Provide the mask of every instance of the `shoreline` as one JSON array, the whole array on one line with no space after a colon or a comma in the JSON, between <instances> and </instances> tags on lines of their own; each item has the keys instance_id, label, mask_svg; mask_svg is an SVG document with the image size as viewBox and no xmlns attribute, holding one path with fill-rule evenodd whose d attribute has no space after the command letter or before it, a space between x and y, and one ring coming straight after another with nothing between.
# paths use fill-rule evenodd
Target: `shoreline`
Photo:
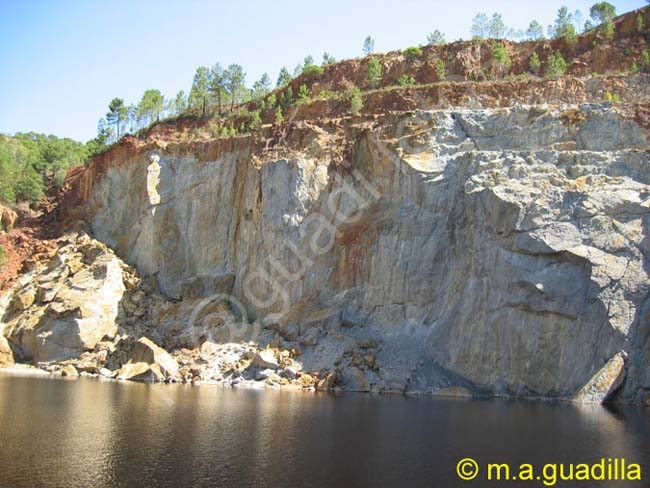
<instances>
[{"instance_id":1,"label":"shoreline","mask_svg":"<svg viewBox=\"0 0 650 488\"><path fill-rule=\"evenodd\" d=\"M162 382L128 379L121 379L83 372L76 376L66 376L45 370L29 364L20 363L6 368L0 368L0 374L11 376L35 377L67 380L84 378L121 383L131 383L151 385L178 385L219 387L225 389L238 390L262 391L266 390L332 394L338 396L346 394L360 394L374 396L401 397L410 399L425 398L452 401L514 401L549 405L568 404L577 407L600 407L608 409L624 406L650 410L650 405L630 403L614 402L602 404L594 402L583 402L562 398L536 397L527 397L500 395L473 395L469 396L437 394L430 392L399 392L346 390L337 387L329 390L319 390L313 387L305 388L292 385L268 385L264 381L246 380L233 384L209 380L205 381L191 382L166 381Z\"/></svg>"}]
</instances>

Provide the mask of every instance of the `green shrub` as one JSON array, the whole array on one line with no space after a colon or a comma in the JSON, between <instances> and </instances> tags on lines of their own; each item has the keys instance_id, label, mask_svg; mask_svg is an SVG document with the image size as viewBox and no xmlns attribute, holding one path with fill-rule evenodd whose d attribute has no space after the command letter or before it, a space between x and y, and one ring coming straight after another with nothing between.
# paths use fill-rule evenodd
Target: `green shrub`
<instances>
[{"instance_id":1,"label":"green shrub","mask_svg":"<svg viewBox=\"0 0 650 488\"><path fill-rule=\"evenodd\" d=\"M282 109L281 107L277 107L275 113L275 123L282 123L284 120L283 116Z\"/></svg>"},{"instance_id":2,"label":"green shrub","mask_svg":"<svg viewBox=\"0 0 650 488\"><path fill-rule=\"evenodd\" d=\"M6 261L6 252L5 248L1 245L0 246L0 267L4 265Z\"/></svg>"},{"instance_id":3,"label":"green shrub","mask_svg":"<svg viewBox=\"0 0 650 488\"><path fill-rule=\"evenodd\" d=\"M620 96L617 94L613 94L609 92L606 92L604 96L604 100L608 102L612 102L616 103L620 102Z\"/></svg>"},{"instance_id":4,"label":"green shrub","mask_svg":"<svg viewBox=\"0 0 650 488\"><path fill-rule=\"evenodd\" d=\"M54 186L58 188L60 188L64 184L67 172L64 170L59 170L57 171L56 171L51 181Z\"/></svg>"},{"instance_id":5,"label":"green shrub","mask_svg":"<svg viewBox=\"0 0 650 488\"><path fill-rule=\"evenodd\" d=\"M293 91L291 87L290 85L282 94L280 97L280 108L285 109L290 106L293 102Z\"/></svg>"},{"instance_id":6,"label":"green shrub","mask_svg":"<svg viewBox=\"0 0 650 488\"><path fill-rule=\"evenodd\" d=\"M397 81L398 85L403 86L408 86L415 85L416 81L414 77L410 75L404 74Z\"/></svg>"},{"instance_id":7,"label":"green shrub","mask_svg":"<svg viewBox=\"0 0 650 488\"><path fill-rule=\"evenodd\" d=\"M301 84L299 88L298 97L299 101L305 101L308 99L309 95L309 91L306 85L305 84Z\"/></svg>"},{"instance_id":8,"label":"green shrub","mask_svg":"<svg viewBox=\"0 0 650 488\"><path fill-rule=\"evenodd\" d=\"M639 72L639 68L637 64L638 63L633 63L630 70L632 74L637 74Z\"/></svg>"},{"instance_id":9,"label":"green shrub","mask_svg":"<svg viewBox=\"0 0 650 488\"><path fill-rule=\"evenodd\" d=\"M225 125L215 122L213 122L208 125L207 129L198 128L193 130L193 135L200 137L206 134L210 134L215 137L226 138L236 135L237 131L232 125Z\"/></svg>"},{"instance_id":10,"label":"green shrub","mask_svg":"<svg viewBox=\"0 0 650 488\"><path fill-rule=\"evenodd\" d=\"M541 62L539 57L537 53L533 52L529 60L529 68L532 74L538 74L540 70L541 66Z\"/></svg>"},{"instance_id":11,"label":"green shrub","mask_svg":"<svg viewBox=\"0 0 650 488\"><path fill-rule=\"evenodd\" d=\"M256 112L252 112L249 122L248 126L249 130L253 131L260 127L262 122L261 119L260 112L258 111L254 111Z\"/></svg>"},{"instance_id":12,"label":"green shrub","mask_svg":"<svg viewBox=\"0 0 650 488\"><path fill-rule=\"evenodd\" d=\"M16 182L14 188L15 195L17 200L23 200L28 201L33 204L37 203L44 195L44 185L41 177L30 167L29 167Z\"/></svg>"},{"instance_id":13,"label":"green shrub","mask_svg":"<svg viewBox=\"0 0 650 488\"><path fill-rule=\"evenodd\" d=\"M422 56L423 53L421 48L417 47L409 47L404 50L403 53L405 57L408 62L412 62L418 58Z\"/></svg>"},{"instance_id":14,"label":"green shrub","mask_svg":"<svg viewBox=\"0 0 650 488\"><path fill-rule=\"evenodd\" d=\"M502 43L495 43L492 48L492 57L496 66L498 70L502 75L508 72L510 68L512 63L510 57L506 48Z\"/></svg>"},{"instance_id":15,"label":"green shrub","mask_svg":"<svg viewBox=\"0 0 650 488\"><path fill-rule=\"evenodd\" d=\"M324 72L324 71L323 67L316 65L311 64L304 67L302 74L303 74L310 78L318 78L322 76Z\"/></svg>"},{"instance_id":16,"label":"green shrub","mask_svg":"<svg viewBox=\"0 0 650 488\"><path fill-rule=\"evenodd\" d=\"M382 77L382 66L376 58L371 58L368 63L368 66L366 72L366 79L370 86L376 87L380 84Z\"/></svg>"},{"instance_id":17,"label":"green shrub","mask_svg":"<svg viewBox=\"0 0 650 488\"><path fill-rule=\"evenodd\" d=\"M439 81L444 81L446 78L446 68L445 64L443 60L437 60L435 63L435 70Z\"/></svg>"},{"instance_id":18,"label":"green shrub","mask_svg":"<svg viewBox=\"0 0 650 488\"><path fill-rule=\"evenodd\" d=\"M556 52L547 59L546 77L558 77L564 75L566 71L567 66L566 62L560 53Z\"/></svg>"},{"instance_id":19,"label":"green shrub","mask_svg":"<svg viewBox=\"0 0 650 488\"><path fill-rule=\"evenodd\" d=\"M350 112L354 115L359 115L360 112L363 106L362 94L359 88L355 86L348 94L348 99L350 103Z\"/></svg>"},{"instance_id":20,"label":"green shrub","mask_svg":"<svg viewBox=\"0 0 650 488\"><path fill-rule=\"evenodd\" d=\"M276 99L276 95L274 94L270 94L262 104L263 105L261 108L262 110L271 109L276 105L277 100Z\"/></svg>"},{"instance_id":21,"label":"green shrub","mask_svg":"<svg viewBox=\"0 0 650 488\"><path fill-rule=\"evenodd\" d=\"M339 92L334 91L330 90L321 90L318 94L318 98L327 100L328 99L337 99L341 98L341 93Z\"/></svg>"},{"instance_id":22,"label":"green shrub","mask_svg":"<svg viewBox=\"0 0 650 488\"><path fill-rule=\"evenodd\" d=\"M638 32L642 32L644 27L644 23L643 16L640 14L638 14L636 18L636 28Z\"/></svg>"}]
</instances>

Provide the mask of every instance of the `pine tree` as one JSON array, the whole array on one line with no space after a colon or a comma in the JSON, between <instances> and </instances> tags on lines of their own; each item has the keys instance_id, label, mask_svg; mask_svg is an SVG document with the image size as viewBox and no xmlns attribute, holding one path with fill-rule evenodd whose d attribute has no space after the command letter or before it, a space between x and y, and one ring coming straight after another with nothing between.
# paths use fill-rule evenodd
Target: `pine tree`
<instances>
[{"instance_id":1,"label":"pine tree","mask_svg":"<svg viewBox=\"0 0 650 488\"><path fill-rule=\"evenodd\" d=\"M241 65L235 64L228 65L228 67L224 75L224 85L231 99L231 103L230 110L233 111L235 102L238 101L245 87L245 73Z\"/></svg>"},{"instance_id":2,"label":"pine tree","mask_svg":"<svg viewBox=\"0 0 650 488\"><path fill-rule=\"evenodd\" d=\"M120 129L120 123L126 121L128 112L128 107L124 103L123 99L119 98L114 98L109 104L109 112L106 114L106 118L109 123L116 126L116 136L118 140L121 134Z\"/></svg>"},{"instance_id":3,"label":"pine tree","mask_svg":"<svg viewBox=\"0 0 650 488\"><path fill-rule=\"evenodd\" d=\"M363 49L364 54L367 56L373 53L374 51L375 46L375 42L373 38L371 36L367 36L364 42Z\"/></svg>"},{"instance_id":4,"label":"pine tree","mask_svg":"<svg viewBox=\"0 0 650 488\"><path fill-rule=\"evenodd\" d=\"M209 82L208 86L209 92L213 100L216 100L218 114L222 114L222 98L225 92L224 81L224 70L220 63L216 63L211 69L209 73Z\"/></svg>"},{"instance_id":5,"label":"pine tree","mask_svg":"<svg viewBox=\"0 0 650 488\"><path fill-rule=\"evenodd\" d=\"M195 107L201 107L202 116L205 116L210 93L209 89L210 87L210 70L206 67L201 66L197 68L194 77L189 99L190 106Z\"/></svg>"},{"instance_id":6,"label":"pine tree","mask_svg":"<svg viewBox=\"0 0 650 488\"><path fill-rule=\"evenodd\" d=\"M279 73L278 79L277 80L276 87L280 87L284 86L289 83L292 79L292 78L286 67L282 67Z\"/></svg>"},{"instance_id":7,"label":"pine tree","mask_svg":"<svg viewBox=\"0 0 650 488\"><path fill-rule=\"evenodd\" d=\"M528 30L527 28L525 35L528 40L539 40L544 38L544 31L542 25L538 21L534 20L529 24Z\"/></svg>"},{"instance_id":8,"label":"pine tree","mask_svg":"<svg viewBox=\"0 0 650 488\"><path fill-rule=\"evenodd\" d=\"M134 111L139 124L143 121L147 124L152 122L154 119L159 120L160 115L164 108L164 97L160 91L156 89L149 89L144 92L142 99Z\"/></svg>"}]
</instances>

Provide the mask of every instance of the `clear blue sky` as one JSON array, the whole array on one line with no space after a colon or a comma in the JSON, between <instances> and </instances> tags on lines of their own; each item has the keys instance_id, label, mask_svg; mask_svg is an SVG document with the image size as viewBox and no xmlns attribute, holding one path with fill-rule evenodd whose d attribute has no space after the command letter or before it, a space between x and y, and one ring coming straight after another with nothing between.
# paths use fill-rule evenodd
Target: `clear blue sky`
<instances>
[{"instance_id":1,"label":"clear blue sky","mask_svg":"<svg viewBox=\"0 0 650 488\"><path fill-rule=\"evenodd\" d=\"M331 0L324 2L288 1L110 0L0 0L0 132L12 133L29 130L86 140L94 137L99 118L105 114L108 102L114 97L122 97L129 103L138 101L146 88L159 88L167 98L181 89L189 90L195 68L200 65L211 65L218 61L225 65L236 62L245 66L248 86L267 71L274 83L279 69L286 65L290 71L309 53L320 63L324 50L340 59L359 56L365 35L375 37L377 53L425 43L427 33L437 28L445 32L448 41L468 37L472 18L478 11L501 12L507 25L524 29L534 17L545 27L553 21L557 9L565 3L572 12L579 8L586 19L593 0L532 2L517 0L472 1L466 0L443 1L429 0L375 1ZM646 5L644 0L611 1L621 13Z\"/></svg>"}]
</instances>

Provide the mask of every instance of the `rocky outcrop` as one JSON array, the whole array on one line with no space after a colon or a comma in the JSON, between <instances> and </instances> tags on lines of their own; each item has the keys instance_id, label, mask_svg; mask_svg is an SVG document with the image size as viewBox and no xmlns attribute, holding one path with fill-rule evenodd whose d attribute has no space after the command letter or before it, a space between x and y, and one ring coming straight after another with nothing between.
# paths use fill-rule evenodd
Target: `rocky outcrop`
<instances>
[{"instance_id":1,"label":"rocky outcrop","mask_svg":"<svg viewBox=\"0 0 650 488\"><path fill-rule=\"evenodd\" d=\"M152 370L158 373L161 378L174 378L178 372L178 365L175 359L166 351L158 346L146 337L142 337L137 341L132 350L131 355L131 361L135 363L144 363L149 365Z\"/></svg>"},{"instance_id":2,"label":"rocky outcrop","mask_svg":"<svg viewBox=\"0 0 650 488\"><path fill-rule=\"evenodd\" d=\"M238 344L244 335L250 339L253 330L258 330L261 341L266 344L277 340L277 331L262 331L259 324L237 323L243 318L223 300L196 298L204 292L199 286L182 301L167 299L154 291L104 245L82 233L68 235L56 241L54 256L42 262L36 261L32 272L22 276L9 293L0 298L1 329L8 339L0 334L0 368L15 364L12 347L17 350L20 361L34 363L40 368L69 377L90 376L149 382L177 381L190 382L210 382L243 387L278 386L332 389L337 382L332 374L304 373L295 350L261 347L254 343ZM210 280L211 286L226 286L233 278ZM157 344L157 340L173 350L173 356Z\"/></svg>"},{"instance_id":3,"label":"rocky outcrop","mask_svg":"<svg viewBox=\"0 0 650 488\"><path fill-rule=\"evenodd\" d=\"M239 317L302 351L301 362L307 371L336 371L342 385L357 390L504 395L571 398L586 386L608 360L620 351L629 353L626 379L618 398L628 401L643 400L648 387L645 315L649 282L646 267L649 182L646 175L648 130L625 111L631 108L609 104L437 110L376 118L368 123L326 129L303 126L300 140L285 149L285 159L252 158L245 148L221 151L208 158L176 149L145 150L105 170L87 189L86 216L96 237L116 248L118 253L156 283L162 293L199 308L200 298L223 292L231 297L227 314ZM185 333L197 324L187 312L173 326Z\"/></svg>"},{"instance_id":4,"label":"rocky outcrop","mask_svg":"<svg viewBox=\"0 0 650 488\"><path fill-rule=\"evenodd\" d=\"M42 268L31 276L29 280L19 283L12 292L9 304L1 313L5 336L20 350L20 354L37 362L47 362L79 357L83 352L93 350L102 340L111 339L117 334L117 320L125 288L123 282L123 265L107 247L87 237L74 241L63 242L56 255Z\"/></svg>"}]
</instances>

